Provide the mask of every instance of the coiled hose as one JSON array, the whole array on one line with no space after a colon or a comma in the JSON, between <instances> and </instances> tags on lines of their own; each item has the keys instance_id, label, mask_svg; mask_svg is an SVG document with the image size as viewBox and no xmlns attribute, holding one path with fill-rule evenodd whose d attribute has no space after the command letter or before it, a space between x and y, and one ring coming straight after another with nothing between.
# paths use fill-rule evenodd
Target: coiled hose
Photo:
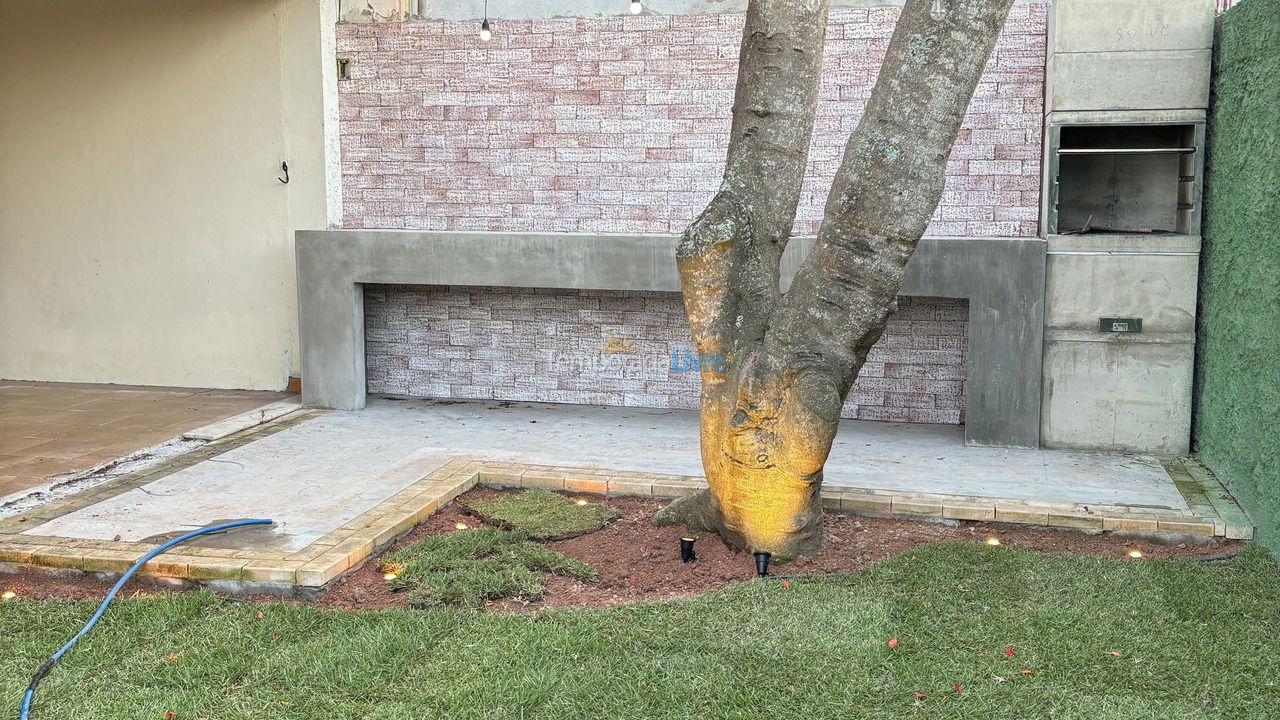
<instances>
[{"instance_id":1,"label":"coiled hose","mask_svg":"<svg viewBox=\"0 0 1280 720\"><path fill-rule=\"evenodd\" d=\"M269 519L252 519L226 523L199 529L166 541L143 556L126 571L109 590L96 611L80 630L48 659L36 672L24 693L18 720L28 720L29 714L37 686L45 675L60 658L69 650L98 622L117 593L131 576L152 558L181 543L196 537L211 533L249 525L270 525L273 521Z\"/></svg>"}]
</instances>

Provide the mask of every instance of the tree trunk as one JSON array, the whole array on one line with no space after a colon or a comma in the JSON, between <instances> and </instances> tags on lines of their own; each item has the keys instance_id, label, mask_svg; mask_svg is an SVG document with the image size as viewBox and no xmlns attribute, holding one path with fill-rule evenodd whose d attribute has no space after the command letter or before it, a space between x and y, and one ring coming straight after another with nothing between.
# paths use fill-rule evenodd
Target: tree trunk
<instances>
[{"instance_id":1,"label":"tree trunk","mask_svg":"<svg viewBox=\"0 0 1280 720\"><path fill-rule=\"evenodd\" d=\"M805 167L815 109L828 0L750 0L746 18L725 175L719 192L685 232L676 254L686 311L699 354L728 361L702 363L701 454L711 491L683 504L681 518L693 526L716 531L731 546L784 559L815 550L820 540L822 470L832 443L844 398L893 309L905 266L940 199L947 159L965 111L1013 0L907 0L859 127L851 135L827 201L817 241L785 297L778 290L779 261L792 228Z\"/></svg>"}]
</instances>

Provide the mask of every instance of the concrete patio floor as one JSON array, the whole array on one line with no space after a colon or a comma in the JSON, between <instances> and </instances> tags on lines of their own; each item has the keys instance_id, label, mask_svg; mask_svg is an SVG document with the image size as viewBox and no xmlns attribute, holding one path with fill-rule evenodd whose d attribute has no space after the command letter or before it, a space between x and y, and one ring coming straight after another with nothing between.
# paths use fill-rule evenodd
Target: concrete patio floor
<instances>
[{"instance_id":1,"label":"concrete patio floor","mask_svg":"<svg viewBox=\"0 0 1280 720\"><path fill-rule=\"evenodd\" d=\"M379 398L362 411L327 412L30 529L29 533L75 538L138 541L231 518L272 517L278 524L260 532L252 547L296 552L450 461L460 459L685 476L700 476L696 412L482 401L452 402ZM827 466L827 486L913 494L930 494L1080 505L1100 505L1188 513L1189 503L1158 460L1149 456L964 446L961 427L848 421L843 422Z\"/></svg>"}]
</instances>

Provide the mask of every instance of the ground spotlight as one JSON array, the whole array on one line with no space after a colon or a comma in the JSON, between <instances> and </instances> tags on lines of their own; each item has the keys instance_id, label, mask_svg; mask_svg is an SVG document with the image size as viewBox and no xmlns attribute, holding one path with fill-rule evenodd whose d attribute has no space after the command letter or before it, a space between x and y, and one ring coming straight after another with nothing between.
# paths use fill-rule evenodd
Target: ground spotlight
<instances>
[{"instance_id":1,"label":"ground spotlight","mask_svg":"<svg viewBox=\"0 0 1280 720\"><path fill-rule=\"evenodd\" d=\"M758 551L753 553L758 577L764 577L768 576L768 568L771 557L771 553L766 551Z\"/></svg>"},{"instance_id":2,"label":"ground spotlight","mask_svg":"<svg viewBox=\"0 0 1280 720\"><path fill-rule=\"evenodd\" d=\"M1140 559L1144 557L1144 554L1140 550L1134 549L1128 552L1128 557L1135 559Z\"/></svg>"},{"instance_id":3,"label":"ground spotlight","mask_svg":"<svg viewBox=\"0 0 1280 720\"><path fill-rule=\"evenodd\" d=\"M696 554L694 548L694 543L697 538L689 537L681 537L679 542L680 550L680 556L683 563L688 563L696 560Z\"/></svg>"},{"instance_id":4,"label":"ground spotlight","mask_svg":"<svg viewBox=\"0 0 1280 720\"><path fill-rule=\"evenodd\" d=\"M385 580L389 582L396 580L399 576L396 572L388 572L383 576Z\"/></svg>"},{"instance_id":5,"label":"ground spotlight","mask_svg":"<svg viewBox=\"0 0 1280 720\"><path fill-rule=\"evenodd\" d=\"M989 537L985 541L987 545L994 546L998 546L1002 544L999 538L993 536Z\"/></svg>"},{"instance_id":6,"label":"ground spotlight","mask_svg":"<svg viewBox=\"0 0 1280 720\"><path fill-rule=\"evenodd\" d=\"M13 590L9 590L4 592L2 596L4 600L12 600L17 597L17 593Z\"/></svg>"},{"instance_id":7,"label":"ground spotlight","mask_svg":"<svg viewBox=\"0 0 1280 720\"><path fill-rule=\"evenodd\" d=\"M588 501L580 498L575 501L575 504L580 506L584 506L588 504Z\"/></svg>"},{"instance_id":8,"label":"ground spotlight","mask_svg":"<svg viewBox=\"0 0 1280 720\"><path fill-rule=\"evenodd\" d=\"M456 530L464 530L468 529L468 525L462 522L458 522L454 526Z\"/></svg>"}]
</instances>

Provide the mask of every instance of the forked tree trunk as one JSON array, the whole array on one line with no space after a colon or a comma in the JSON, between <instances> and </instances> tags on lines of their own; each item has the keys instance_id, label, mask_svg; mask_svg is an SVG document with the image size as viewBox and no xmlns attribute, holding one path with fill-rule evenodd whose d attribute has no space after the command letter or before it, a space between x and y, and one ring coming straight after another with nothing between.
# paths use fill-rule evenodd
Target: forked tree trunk
<instances>
[{"instance_id":1,"label":"forked tree trunk","mask_svg":"<svg viewBox=\"0 0 1280 720\"><path fill-rule=\"evenodd\" d=\"M962 118L1013 0L906 0L865 113L851 137L829 194L816 244L784 297L779 290L779 262L791 231L805 170L819 80L829 0L749 0L725 173L720 191L686 231L676 252L685 307L698 353L728 359L727 370L715 362L703 363L700 419L702 459L711 491L673 508L680 521L718 533L731 546L788 558L814 550L820 541L822 471L834 437L843 401L894 307L904 268L941 197L946 163Z\"/></svg>"}]
</instances>

